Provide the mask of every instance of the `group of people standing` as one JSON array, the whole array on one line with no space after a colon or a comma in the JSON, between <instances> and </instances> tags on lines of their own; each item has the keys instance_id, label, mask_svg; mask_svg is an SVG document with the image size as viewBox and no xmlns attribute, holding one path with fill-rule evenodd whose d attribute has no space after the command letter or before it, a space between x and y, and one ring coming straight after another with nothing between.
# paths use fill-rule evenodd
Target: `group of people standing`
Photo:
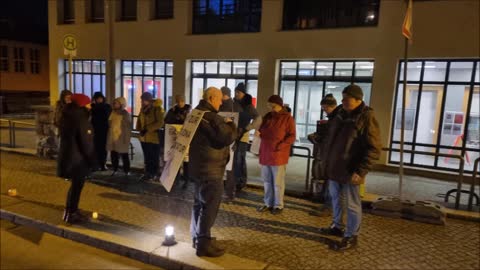
<instances>
[{"instance_id":1,"label":"group of people standing","mask_svg":"<svg viewBox=\"0 0 480 270\"><path fill-rule=\"evenodd\" d=\"M244 83L235 86L235 98L232 98L232 90L225 86L220 89L209 87L204 92L203 98L195 109L205 112L190 145L189 163L184 163L183 176L186 181L192 180L195 186L191 226L192 241L197 255L215 257L223 255L225 250L217 244L211 233L222 199L228 203L235 199L235 194L245 186L247 177L246 154L248 150L251 132L260 139L259 161L264 187L264 205L257 208L258 212L282 213L284 207L285 177L292 146L296 139L296 123L279 95L271 95L267 102L268 112L261 118L252 102L252 97L247 93ZM342 105L337 106L335 98L331 94L325 96L321 103L322 109L326 112L328 120L321 120L316 132L308 137L315 145L314 177L325 180L324 204L330 205L333 211L333 220L331 226L320 229L319 233L342 237L342 241L331 247L336 250L344 250L356 246L361 222L362 212L359 185L363 183L375 160L379 158L381 149L379 127L372 110L363 101L363 91L359 86L352 84L343 89ZM101 93L95 93L93 104L86 95L72 93L64 90L55 113L55 124L59 127L60 147L58 162L58 176L71 179L72 183L67 198L64 220L69 223L85 220L78 210L80 194L86 177L93 168L104 171L108 149L112 159L113 175L117 172L120 156L123 160L124 173L129 174L128 148L130 144L131 116L125 109L126 101L122 97L115 99L111 108ZM163 140L162 127L166 124L182 125L192 109L183 96L176 96L176 105L169 110L165 117L161 99L156 101L150 93L146 92L141 95L142 105L136 126L144 155L145 169L144 180L155 179L159 174L160 155L163 151ZM238 112L238 126L228 117L221 117L218 112ZM226 164L233 157L233 168L225 173ZM233 144L234 156L230 157L230 148ZM346 226L343 217L343 212L346 212Z\"/></svg>"}]
</instances>

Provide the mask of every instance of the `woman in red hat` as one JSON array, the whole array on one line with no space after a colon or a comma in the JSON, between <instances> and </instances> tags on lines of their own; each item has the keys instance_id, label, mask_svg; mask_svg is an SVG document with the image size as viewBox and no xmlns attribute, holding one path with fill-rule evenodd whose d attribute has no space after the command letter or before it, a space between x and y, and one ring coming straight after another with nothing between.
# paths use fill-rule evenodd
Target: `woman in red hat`
<instances>
[{"instance_id":1,"label":"woman in red hat","mask_svg":"<svg viewBox=\"0 0 480 270\"><path fill-rule=\"evenodd\" d=\"M63 218L64 221L71 224L86 220L84 216L79 213L78 206L81 192L85 181L85 177L90 174L91 170L95 165L95 154L93 144L93 130L89 121L89 111L91 107L90 100L88 96L81 94L72 94L72 103L66 105L63 110L61 124L60 122L61 134L60 149L58 158L57 173L59 177L72 179L70 188L67 195L66 206Z\"/></svg>"},{"instance_id":2,"label":"woman in red hat","mask_svg":"<svg viewBox=\"0 0 480 270\"><path fill-rule=\"evenodd\" d=\"M285 110L282 98L277 95L272 95L268 100L268 107L272 110L264 116L262 123L259 129L256 133L261 139L259 154L259 160L262 167L261 172L264 183L264 205L258 208L257 211L262 212L270 210L272 214L279 214L283 211L284 204L283 200L285 188L285 180L286 166L288 162L290 154L291 146L295 141L296 137L296 129L294 120L291 114Z\"/></svg>"}]
</instances>

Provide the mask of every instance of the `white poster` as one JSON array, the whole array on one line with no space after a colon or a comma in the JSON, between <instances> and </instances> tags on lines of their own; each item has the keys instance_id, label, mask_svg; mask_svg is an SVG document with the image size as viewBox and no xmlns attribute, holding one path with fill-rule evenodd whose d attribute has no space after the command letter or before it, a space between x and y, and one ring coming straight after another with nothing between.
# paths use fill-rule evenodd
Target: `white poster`
<instances>
[{"instance_id":1,"label":"white poster","mask_svg":"<svg viewBox=\"0 0 480 270\"><path fill-rule=\"evenodd\" d=\"M194 109L187 117L183 126L178 134L176 134L176 139L174 143L167 148L167 146L165 143L165 153L166 151L165 159L166 163L163 170L160 180L162 184L168 192L170 192L176 177L178 171L184 160L184 158L187 154L188 148L194 135L205 112L205 111L198 110ZM166 136L168 131L166 129Z\"/></svg>"},{"instance_id":2,"label":"white poster","mask_svg":"<svg viewBox=\"0 0 480 270\"><path fill-rule=\"evenodd\" d=\"M183 126L184 125L179 125L167 124L165 126L165 140L164 149L171 149L171 148L175 143L177 138L178 132L179 134L181 130ZM163 159L164 161L168 161L169 157L168 156L168 151L164 151L164 155ZM188 149L187 147L187 152L184 159L185 162L188 162Z\"/></svg>"},{"instance_id":3,"label":"white poster","mask_svg":"<svg viewBox=\"0 0 480 270\"><path fill-rule=\"evenodd\" d=\"M237 112L220 112L217 114L225 118L231 118L233 122L234 122L236 127L238 127L238 123L239 113ZM233 148L235 144L235 142L230 145L230 156L229 161L226 166L226 171L230 171L232 170L234 154Z\"/></svg>"}]
</instances>

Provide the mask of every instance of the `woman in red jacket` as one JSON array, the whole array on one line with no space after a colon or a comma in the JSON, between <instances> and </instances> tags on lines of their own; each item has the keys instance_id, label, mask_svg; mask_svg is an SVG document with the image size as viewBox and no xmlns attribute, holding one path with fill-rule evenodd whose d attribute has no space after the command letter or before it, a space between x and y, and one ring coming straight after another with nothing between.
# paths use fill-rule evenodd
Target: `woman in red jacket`
<instances>
[{"instance_id":1,"label":"woman in red jacket","mask_svg":"<svg viewBox=\"0 0 480 270\"><path fill-rule=\"evenodd\" d=\"M291 114L287 112L283 106L283 101L281 97L277 95L272 95L268 100L268 107L272 110L264 116L260 127L256 134L261 137L260 149L259 153L260 157L259 159L262 166L262 178L264 182L264 192L265 190L264 201L265 205L258 208L257 211L262 212L270 210L272 214L278 214L282 212L284 205L283 200L285 188L285 179L286 167L290 154L291 145L295 142L296 134L295 122Z\"/></svg>"}]
</instances>

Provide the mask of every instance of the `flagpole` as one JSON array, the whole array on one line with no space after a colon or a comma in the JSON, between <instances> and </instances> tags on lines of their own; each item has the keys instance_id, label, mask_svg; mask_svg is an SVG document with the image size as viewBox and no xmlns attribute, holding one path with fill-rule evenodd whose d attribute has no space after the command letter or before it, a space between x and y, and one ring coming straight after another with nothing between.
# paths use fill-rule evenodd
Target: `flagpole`
<instances>
[{"instance_id":1,"label":"flagpole","mask_svg":"<svg viewBox=\"0 0 480 270\"><path fill-rule=\"evenodd\" d=\"M403 195L402 188L403 190L404 167L404 144L405 122L405 115L407 86L407 82L408 50L409 42L406 37L404 38L405 42L404 60L403 79L402 102L401 119L402 119L401 123L400 146L400 155L399 178L399 197L401 201L403 199Z\"/></svg>"}]
</instances>

